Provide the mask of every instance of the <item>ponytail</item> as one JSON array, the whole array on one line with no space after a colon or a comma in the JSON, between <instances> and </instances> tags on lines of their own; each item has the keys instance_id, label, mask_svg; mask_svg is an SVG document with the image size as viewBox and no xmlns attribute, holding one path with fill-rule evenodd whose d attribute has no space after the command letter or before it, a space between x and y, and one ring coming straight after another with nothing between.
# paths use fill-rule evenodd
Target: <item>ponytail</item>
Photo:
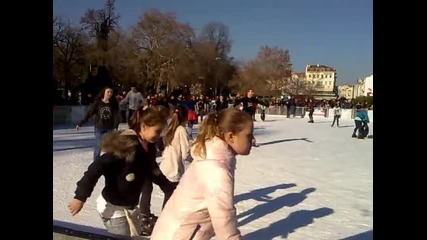
<instances>
[{"instance_id":1,"label":"ponytail","mask_svg":"<svg viewBox=\"0 0 427 240\"><path fill-rule=\"evenodd\" d=\"M224 140L224 133L230 132L235 134L242 131L248 122L253 122L251 115L243 111L233 108L228 108L219 111L208 114L204 121L202 123L199 129L199 133L195 140L193 144L194 148L193 153L198 156L202 158L206 158L206 142L216 137Z\"/></svg>"},{"instance_id":2,"label":"ponytail","mask_svg":"<svg viewBox=\"0 0 427 240\"><path fill-rule=\"evenodd\" d=\"M179 106L175 107L173 111L174 111L166 133L165 136L164 141L166 146L170 144L171 144L175 134L176 129L181 125L184 125L188 120L188 108L182 105L177 105Z\"/></svg>"},{"instance_id":3,"label":"ponytail","mask_svg":"<svg viewBox=\"0 0 427 240\"><path fill-rule=\"evenodd\" d=\"M195 146L194 149L194 154L195 154L203 158L207 157L206 156L206 141L212 139L216 136L220 137L220 132L218 126L218 113L214 112L208 114L202 123L199 129L199 133L196 138L196 139L193 144Z\"/></svg>"},{"instance_id":4,"label":"ponytail","mask_svg":"<svg viewBox=\"0 0 427 240\"><path fill-rule=\"evenodd\" d=\"M153 107L141 106L136 110L135 110L129 121L129 129L133 129L138 135L141 130L141 126L143 123L148 126L151 127L157 125L166 125L166 119L162 117L162 114L155 108Z\"/></svg>"}]
</instances>

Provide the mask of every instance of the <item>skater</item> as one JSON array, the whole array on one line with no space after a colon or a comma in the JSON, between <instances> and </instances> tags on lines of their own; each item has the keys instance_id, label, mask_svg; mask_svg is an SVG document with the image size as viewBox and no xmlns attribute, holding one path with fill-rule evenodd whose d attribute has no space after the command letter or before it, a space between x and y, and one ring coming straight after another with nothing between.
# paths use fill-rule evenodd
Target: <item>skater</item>
<instances>
[{"instance_id":1,"label":"skater","mask_svg":"<svg viewBox=\"0 0 427 240\"><path fill-rule=\"evenodd\" d=\"M263 105L261 105L260 109L261 107L261 113L260 117L262 121L265 121L265 111L267 107Z\"/></svg>"},{"instance_id":2,"label":"skater","mask_svg":"<svg viewBox=\"0 0 427 240\"><path fill-rule=\"evenodd\" d=\"M187 131L185 127L187 123L188 119L188 109L184 106L178 105L175 109L173 114L165 136L165 148L162 155L162 159L160 163L160 169L162 173L170 182L171 188L175 189L177 185L185 170L185 161L189 161L190 139ZM171 192L165 193L163 205L164 206L170 197L173 191L169 191Z\"/></svg>"},{"instance_id":3,"label":"skater","mask_svg":"<svg viewBox=\"0 0 427 240\"><path fill-rule=\"evenodd\" d=\"M244 111L250 114L254 122L255 120L256 122L255 115L256 109L258 104L259 104L266 107L270 106L266 103L258 99L255 95L254 91L250 88L247 92L247 96L240 98L236 99L235 103L234 103L233 107L240 106L241 104L242 108L242 111ZM251 140L253 148L254 147L258 147L255 137L253 135L253 139Z\"/></svg>"},{"instance_id":4,"label":"skater","mask_svg":"<svg viewBox=\"0 0 427 240\"><path fill-rule=\"evenodd\" d=\"M200 121L197 119L200 123L203 121L203 117L208 113L208 103L203 95L200 95L199 100L197 100L196 104L196 108L197 116L200 117Z\"/></svg>"},{"instance_id":5,"label":"skater","mask_svg":"<svg viewBox=\"0 0 427 240\"><path fill-rule=\"evenodd\" d=\"M95 143L93 157L93 161L95 161L99 158L100 154L100 145L102 136L106 133L115 129L117 129L120 123L119 107L118 103L113 95L113 88L105 87L100 93L94 103L90 105L84 119L79 122L76 127L76 130L79 131L82 125L86 123L92 116L95 116L95 125L94 129L95 137Z\"/></svg>"},{"instance_id":6,"label":"skater","mask_svg":"<svg viewBox=\"0 0 427 240\"><path fill-rule=\"evenodd\" d=\"M353 138L357 138L362 139L367 137L369 129L368 127L369 119L368 114L366 109L363 109L361 105L357 105L356 108L356 116L354 120L355 126L352 136ZM355 134L358 133L357 135Z\"/></svg>"},{"instance_id":7,"label":"skater","mask_svg":"<svg viewBox=\"0 0 427 240\"><path fill-rule=\"evenodd\" d=\"M309 116L309 120L308 123L314 123L313 117L314 109L314 104L312 99L309 99L307 104L307 108L309 113L308 116Z\"/></svg>"},{"instance_id":8,"label":"skater","mask_svg":"<svg viewBox=\"0 0 427 240\"><path fill-rule=\"evenodd\" d=\"M340 102L337 102L333 108L334 118L333 122L331 126L332 128L334 125L336 120L337 126L339 129L339 120L341 116L341 111Z\"/></svg>"},{"instance_id":9,"label":"skater","mask_svg":"<svg viewBox=\"0 0 427 240\"><path fill-rule=\"evenodd\" d=\"M185 96L187 97L179 103L187 108L189 112L188 115L188 120L187 127L186 127L188 134L189 132L190 139L193 139L193 127L197 122L198 119L197 114L195 108L195 98L194 100L189 96Z\"/></svg>"},{"instance_id":10,"label":"skater","mask_svg":"<svg viewBox=\"0 0 427 240\"><path fill-rule=\"evenodd\" d=\"M200 132L191 148L191 154L193 161L182 177L174 193L166 204L158 219L151 236L151 240L182 239L188 239L207 240L216 235L216 239L242 239L237 223L236 212L233 201L234 193L234 173L236 165L236 155L246 155L250 154L253 131L253 121L251 116L247 113L234 108L221 110L217 113L210 113L201 126Z\"/></svg>"},{"instance_id":11,"label":"skater","mask_svg":"<svg viewBox=\"0 0 427 240\"><path fill-rule=\"evenodd\" d=\"M135 110L139 108L141 106L148 106L148 102L147 99L144 99L143 95L139 92L135 86L132 86L130 91L127 94L119 103L121 107L129 106L128 107L128 119L129 119L128 123L130 123L130 120Z\"/></svg>"},{"instance_id":12,"label":"skater","mask_svg":"<svg viewBox=\"0 0 427 240\"><path fill-rule=\"evenodd\" d=\"M91 196L93 190L99 178L104 175L105 181L105 185L101 194L97 199L97 209L108 232L115 235L119 238L127 236L138 236L141 231L136 216L140 213L136 209L139 199L141 193L141 189L148 176L152 175L153 170L152 159L155 159L156 149L156 144L165 125L166 121L156 109L151 107L144 109L141 107L135 111L133 116L130 120L131 129L126 130L114 131L104 136L102 141L101 148L105 153L96 161L92 163L77 184L74 197L69 205L69 210L73 216L79 213L87 199Z\"/></svg>"},{"instance_id":13,"label":"skater","mask_svg":"<svg viewBox=\"0 0 427 240\"><path fill-rule=\"evenodd\" d=\"M256 122L255 115L257 104L259 104L267 107L270 106L262 101L261 101L256 97L254 91L251 89L250 88L247 92L247 96L237 99L236 100L233 106L234 107L235 107L241 104L243 105L243 111L244 111L250 114L254 122L255 120Z\"/></svg>"},{"instance_id":14,"label":"skater","mask_svg":"<svg viewBox=\"0 0 427 240\"><path fill-rule=\"evenodd\" d=\"M184 166L184 162L189 160L190 138L187 131L185 127L188 121L188 110L185 106L179 105L174 109L172 117L165 136L165 149L162 155L162 160L160 163L160 169L167 179L176 187L185 170ZM166 203L170 196L165 196L165 200L163 205Z\"/></svg>"},{"instance_id":15,"label":"skater","mask_svg":"<svg viewBox=\"0 0 427 240\"><path fill-rule=\"evenodd\" d=\"M164 136L160 141L164 141L164 150L162 150L162 162L158 166L155 158L149 159L153 167L152 174L148 176L142 187L139 205L141 216L141 221L142 235L150 236L158 217L151 212L151 199L153 188L153 183L159 186L164 195L163 208L175 189L181 175L183 174L184 170L183 162L187 160L187 156L189 151L189 136L185 126L188 120L188 109L182 105L178 105L174 109Z\"/></svg>"},{"instance_id":16,"label":"skater","mask_svg":"<svg viewBox=\"0 0 427 240\"><path fill-rule=\"evenodd\" d=\"M228 107L228 100L222 95L220 95L218 100L215 103L215 109L217 112L223 109L229 108Z\"/></svg>"}]
</instances>

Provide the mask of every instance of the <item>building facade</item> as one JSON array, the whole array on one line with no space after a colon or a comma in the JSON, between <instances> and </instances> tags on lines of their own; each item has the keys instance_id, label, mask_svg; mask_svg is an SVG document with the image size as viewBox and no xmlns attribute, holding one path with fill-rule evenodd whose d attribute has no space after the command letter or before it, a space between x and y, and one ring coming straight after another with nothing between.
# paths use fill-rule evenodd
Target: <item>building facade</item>
<instances>
[{"instance_id":1,"label":"building facade","mask_svg":"<svg viewBox=\"0 0 427 240\"><path fill-rule=\"evenodd\" d=\"M339 97L345 97L347 99L353 99L355 91L354 90L355 86L354 85L344 84L345 85L338 86L338 93Z\"/></svg>"},{"instance_id":2,"label":"building facade","mask_svg":"<svg viewBox=\"0 0 427 240\"><path fill-rule=\"evenodd\" d=\"M363 96L373 96L373 74L372 74L368 76L357 80L355 85L346 84L339 86L338 87L338 93L339 97L344 97L348 99L351 99Z\"/></svg>"},{"instance_id":3,"label":"building facade","mask_svg":"<svg viewBox=\"0 0 427 240\"><path fill-rule=\"evenodd\" d=\"M314 89L313 96L317 99L332 99L336 97L337 93L335 92L336 88L336 84L337 74L336 69L328 66L319 64L315 65L308 64L306 66L305 73L307 84L312 86Z\"/></svg>"}]
</instances>

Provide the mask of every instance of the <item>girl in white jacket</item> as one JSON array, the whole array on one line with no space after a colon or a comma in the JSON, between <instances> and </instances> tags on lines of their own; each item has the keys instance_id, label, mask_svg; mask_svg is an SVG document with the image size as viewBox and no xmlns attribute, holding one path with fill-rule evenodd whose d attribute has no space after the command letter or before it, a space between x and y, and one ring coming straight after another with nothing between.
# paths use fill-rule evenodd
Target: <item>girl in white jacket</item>
<instances>
[{"instance_id":1,"label":"girl in white jacket","mask_svg":"<svg viewBox=\"0 0 427 240\"><path fill-rule=\"evenodd\" d=\"M165 132L162 140L164 143L164 148L162 152L160 167L160 178L168 181L166 185L168 191L163 191L164 195L163 208L178 184L179 180L184 172L184 162L189 155L190 141L188 133L185 127L187 125L188 117L188 110L185 106L179 105L173 108L173 112L168 122L167 131ZM142 227L144 235L150 235L157 219L157 217L150 212L151 195L153 188L151 181L147 181L144 184L140 201L140 206L142 217ZM167 117L163 108L156 108L163 111L165 119Z\"/></svg>"},{"instance_id":2,"label":"girl in white jacket","mask_svg":"<svg viewBox=\"0 0 427 240\"><path fill-rule=\"evenodd\" d=\"M164 142L165 148L162 154L162 160L160 164L160 169L169 181L177 185L180 179L183 174L185 169L184 162L189 160L190 142L190 138L188 133L185 127L188 121L188 109L184 106L178 105L174 110L164 138ZM167 199L171 196L165 196Z\"/></svg>"}]
</instances>

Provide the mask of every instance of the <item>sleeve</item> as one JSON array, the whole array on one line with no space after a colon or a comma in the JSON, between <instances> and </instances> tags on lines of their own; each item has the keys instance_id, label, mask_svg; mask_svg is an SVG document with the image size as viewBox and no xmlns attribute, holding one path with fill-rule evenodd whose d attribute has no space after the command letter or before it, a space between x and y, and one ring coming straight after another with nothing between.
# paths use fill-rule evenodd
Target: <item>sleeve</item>
<instances>
[{"instance_id":1,"label":"sleeve","mask_svg":"<svg viewBox=\"0 0 427 240\"><path fill-rule=\"evenodd\" d=\"M119 103L119 107L123 108L127 103L128 103L129 99L130 92L129 91L126 95L126 97L122 99Z\"/></svg>"},{"instance_id":2,"label":"sleeve","mask_svg":"<svg viewBox=\"0 0 427 240\"><path fill-rule=\"evenodd\" d=\"M182 160L180 164L183 164L186 159L188 158L190 149L190 139L186 130L184 127L180 128L179 129L178 135L180 144L181 152L181 160Z\"/></svg>"},{"instance_id":3,"label":"sleeve","mask_svg":"<svg viewBox=\"0 0 427 240\"><path fill-rule=\"evenodd\" d=\"M100 177L105 173L108 165L112 164L112 161L108 154L103 154L99 159L90 164L87 170L84 174L82 178L77 182L77 187L75 191L75 195L74 198L85 202L87 198L89 198Z\"/></svg>"},{"instance_id":4,"label":"sleeve","mask_svg":"<svg viewBox=\"0 0 427 240\"><path fill-rule=\"evenodd\" d=\"M144 98L140 92L137 93L139 93L138 96L138 102L140 106L144 105L148 105L149 104L145 104Z\"/></svg>"},{"instance_id":5,"label":"sleeve","mask_svg":"<svg viewBox=\"0 0 427 240\"><path fill-rule=\"evenodd\" d=\"M86 113L85 117L78 123L78 126L81 126L87 122L92 116L96 114L98 107L98 101L96 101L90 105L87 112Z\"/></svg>"},{"instance_id":6,"label":"sleeve","mask_svg":"<svg viewBox=\"0 0 427 240\"><path fill-rule=\"evenodd\" d=\"M235 107L241 103L242 101L242 99L236 99L234 105L233 103L233 107Z\"/></svg>"},{"instance_id":7,"label":"sleeve","mask_svg":"<svg viewBox=\"0 0 427 240\"><path fill-rule=\"evenodd\" d=\"M258 98L255 98L256 103L257 103L266 107L270 106L269 105L269 104L263 101Z\"/></svg>"},{"instance_id":8,"label":"sleeve","mask_svg":"<svg viewBox=\"0 0 427 240\"><path fill-rule=\"evenodd\" d=\"M233 178L229 172L221 168L217 169L212 169L212 172L208 175L216 177L209 180L208 186L207 201L208 210L211 217L212 222L216 237L216 239L223 240L234 240L241 239L241 234L237 227L237 221L236 212L233 201L234 187Z\"/></svg>"}]
</instances>

